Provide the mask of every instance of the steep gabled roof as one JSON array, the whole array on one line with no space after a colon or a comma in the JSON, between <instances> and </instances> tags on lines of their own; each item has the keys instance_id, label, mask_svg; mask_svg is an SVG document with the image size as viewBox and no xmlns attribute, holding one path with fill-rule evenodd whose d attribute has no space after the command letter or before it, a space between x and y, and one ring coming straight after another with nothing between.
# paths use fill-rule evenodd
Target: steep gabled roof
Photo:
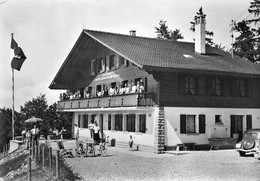
<instances>
[{"instance_id":1,"label":"steep gabled roof","mask_svg":"<svg viewBox=\"0 0 260 181\"><path fill-rule=\"evenodd\" d=\"M83 60L75 57L78 57L85 52L91 52L91 50L84 49L84 45L90 40L94 40L98 43L132 62L141 68L147 70L151 70L155 69L160 71L177 70L206 71L217 73L222 73L237 74L255 76L260 76L260 66L252 63L239 57L232 58L230 54L213 47L206 46L207 55L202 55L195 53L194 43L186 42L182 42L142 37L111 33L84 29L61 67L56 75L49 88L54 89L65 89L75 86L75 79L78 79L82 66L79 62ZM79 63L79 65L75 65Z\"/></svg>"},{"instance_id":2,"label":"steep gabled roof","mask_svg":"<svg viewBox=\"0 0 260 181\"><path fill-rule=\"evenodd\" d=\"M230 54L215 48L207 46L207 55L202 55L196 54L194 50L194 43L165 40L153 38L149 38L126 35L111 33L96 31L88 30L84 30L85 33L93 38L100 43L119 54L140 66L142 68L148 67L152 68L153 67L165 68L184 69L201 70L223 72L256 75L260 75L260 71L259 66L239 57L232 58Z\"/></svg>"}]
</instances>

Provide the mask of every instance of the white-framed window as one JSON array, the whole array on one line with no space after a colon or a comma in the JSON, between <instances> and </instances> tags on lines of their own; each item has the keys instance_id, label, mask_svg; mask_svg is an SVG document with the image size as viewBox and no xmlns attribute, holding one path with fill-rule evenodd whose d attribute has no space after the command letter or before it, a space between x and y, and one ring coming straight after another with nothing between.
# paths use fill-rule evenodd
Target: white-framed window
<instances>
[{"instance_id":1,"label":"white-framed window","mask_svg":"<svg viewBox=\"0 0 260 181\"><path fill-rule=\"evenodd\" d=\"M189 114L185 115L186 114L181 114L180 117L180 133L183 134L201 133L205 133L205 115L201 114L202 115L193 115Z\"/></svg>"}]
</instances>

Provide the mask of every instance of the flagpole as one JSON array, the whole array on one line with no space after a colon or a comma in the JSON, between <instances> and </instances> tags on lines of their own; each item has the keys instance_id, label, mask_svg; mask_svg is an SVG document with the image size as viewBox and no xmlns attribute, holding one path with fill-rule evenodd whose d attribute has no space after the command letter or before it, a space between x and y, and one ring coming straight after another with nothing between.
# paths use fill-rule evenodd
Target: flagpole
<instances>
[{"instance_id":1,"label":"flagpole","mask_svg":"<svg viewBox=\"0 0 260 181\"><path fill-rule=\"evenodd\" d=\"M14 70L12 67L12 140L14 140L14 120L15 122L14 117ZM11 38L13 38L13 33L11 33Z\"/></svg>"},{"instance_id":2,"label":"flagpole","mask_svg":"<svg viewBox=\"0 0 260 181\"><path fill-rule=\"evenodd\" d=\"M15 122L14 117L14 70L12 67L12 140L14 140L14 120Z\"/></svg>"}]
</instances>

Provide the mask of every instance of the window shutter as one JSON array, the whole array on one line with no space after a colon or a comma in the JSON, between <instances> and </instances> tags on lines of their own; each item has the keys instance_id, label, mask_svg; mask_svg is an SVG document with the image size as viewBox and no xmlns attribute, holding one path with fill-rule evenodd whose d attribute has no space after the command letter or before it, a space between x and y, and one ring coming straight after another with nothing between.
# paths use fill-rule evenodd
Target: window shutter
<instances>
[{"instance_id":1,"label":"window shutter","mask_svg":"<svg viewBox=\"0 0 260 181\"><path fill-rule=\"evenodd\" d=\"M109 56L106 56L106 61L105 59L106 63L106 71L109 71L110 69Z\"/></svg>"},{"instance_id":2,"label":"window shutter","mask_svg":"<svg viewBox=\"0 0 260 181\"><path fill-rule=\"evenodd\" d=\"M111 130L111 114L109 114L108 117L108 130Z\"/></svg>"},{"instance_id":3,"label":"window shutter","mask_svg":"<svg viewBox=\"0 0 260 181\"><path fill-rule=\"evenodd\" d=\"M234 136L231 134L235 133L236 133L236 116L234 115L232 115L230 116L231 120L231 125L230 123L231 127L230 125L231 137L232 137Z\"/></svg>"},{"instance_id":4,"label":"window shutter","mask_svg":"<svg viewBox=\"0 0 260 181\"><path fill-rule=\"evenodd\" d=\"M97 61L93 60L91 62L91 75L95 75L96 71L96 62Z\"/></svg>"},{"instance_id":5,"label":"window shutter","mask_svg":"<svg viewBox=\"0 0 260 181\"><path fill-rule=\"evenodd\" d=\"M186 115L180 115L180 133L182 134L186 134Z\"/></svg>"},{"instance_id":6,"label":"window shutter","mask_svg":"<svg viewBox=\"0 0 260 181\"><path fill-rule=\"evenodd\" d=\"M205 133L205 125L206 127L205 120L205 115L199 115L199 133Z\"/></svg>"},{"instance_id":7,"label":"window shutter","mask_svg":"<svg viewBox=\"0 0 260 181\"><path fill-rule=\"evenodd\" d=\"M252 115L246 115L246 129L251 129L252 127Z\"/></svg>"}]
</instances>

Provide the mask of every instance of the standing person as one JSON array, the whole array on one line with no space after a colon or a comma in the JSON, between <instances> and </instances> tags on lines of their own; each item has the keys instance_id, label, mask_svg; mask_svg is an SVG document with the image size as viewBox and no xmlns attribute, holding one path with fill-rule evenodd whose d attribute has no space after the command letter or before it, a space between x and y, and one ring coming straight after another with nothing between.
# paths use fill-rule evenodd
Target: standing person
<instances>
[{"instance_id":1,"label":"standing person","mask_svg":"<svg viewBox=\"0 0 260 181\"><path fill-rule=\"evenodd\" d=\"M26 128L21 132L22 136L22 142L24 145L26 137L26 132L27 132Z\"/></svg>"},{"instance_id":2,"label":"standing person","mask_svg":"<svg viewBox=\"0 0 260 181\"><path fill-rule=\"evenodd\" d=\"M30 143L31 145L31 134L30 130L26 130L26 145L27 151L29 148Z\"/></svg>"},{"instance_id":3,"label":"standing person","mask_svg":"<svg viewBox=\"0 0 260 181\"><path fill-rule=\"evenodd\" d=\"M33 145L36 145L34 144L38 145L39 130L36 126L37 125L34 125L34 128L31 130L32 136Z\"/></svg>"},{"instance_id":4,"label":"standing person","mask_svg":"<svg viewBox=\"0 0 260 181\"><path fill-rule=\"evenodd\" d=\"M75 124L74 135L74 137L77 141L79 138L79 128L77 124Z\"/></svg>"},{"instance_id":5,"label":"standing person","mask_svg":"<svg viewBox=\"0 0 260 181\"><path fill-rule=\"evenodd\" d=\"M58 136L59 132L57 128L56 130L56 126L53 131L54 139L56 140Z\"/></svg>"},{"instance_id":6,"label":"standing person","mask_svg":"<svg viewBox=\"0 0 260 181\"><path fill-rule=\"evenodd\" d=\"M90 132L90 136L93 140L94 134L94 123L92 120L88 126L88 128Z\"/></svg>"},{"instance_id":7,"label":"standing person","mask_svg":"<svg viewBox=\"0 0 260 181\"><path fill-rule=\"evenodd\" d=\"M130 135L129 146L129 148L133 148L132 147L134 143L133 138L132 140L132 135Z\"/></svg>"},{"instance_id":8,"label":"standing person","mask_svg":"<svg viewBox=\"0 0 260 181\"><path fill-rule=\"evenodd\" d=\"M65 130L63 126L60 132L60 139L64 139L64 135L66 134L66 128Z\"/></svg>"},{"instance_id":9,"label":"standing person","mask_svg":"<svg viewBox=\"0 0 260 181\"><path fill-rule=\"evenodd\" d=\"M100 128L97 123L96 121L94 124L94 144L99 144L100 140L99 134L100 130Z\"/></svg>"}]
</instances>

